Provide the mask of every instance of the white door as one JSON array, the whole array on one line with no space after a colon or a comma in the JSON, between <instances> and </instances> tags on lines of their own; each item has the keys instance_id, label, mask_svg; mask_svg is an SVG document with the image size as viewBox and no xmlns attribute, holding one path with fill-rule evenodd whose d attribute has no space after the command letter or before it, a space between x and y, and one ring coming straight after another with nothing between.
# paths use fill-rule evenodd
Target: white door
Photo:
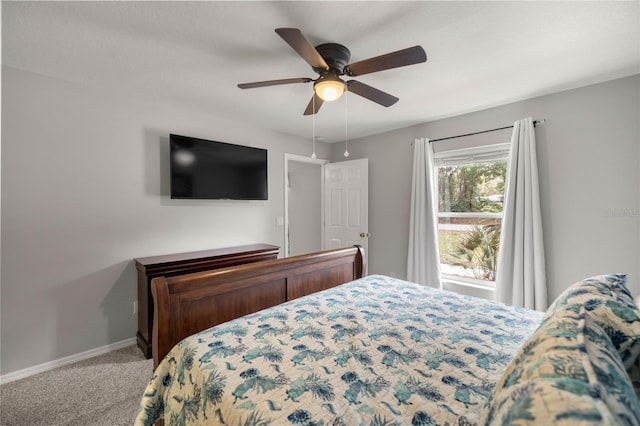
<instances>
[{"instance_id":1,"label":"white door","mask_svg":"<svg viewBox=\"0 0 640 426\"><path fill-rule=\"evenodd\" d=\"M360 159L329 164L325 165L325 185L324 189L325 203L324 249L330 249L348 247L357 244L361 245L368 254L368 159Z\"/></svg>"}]
</instances>

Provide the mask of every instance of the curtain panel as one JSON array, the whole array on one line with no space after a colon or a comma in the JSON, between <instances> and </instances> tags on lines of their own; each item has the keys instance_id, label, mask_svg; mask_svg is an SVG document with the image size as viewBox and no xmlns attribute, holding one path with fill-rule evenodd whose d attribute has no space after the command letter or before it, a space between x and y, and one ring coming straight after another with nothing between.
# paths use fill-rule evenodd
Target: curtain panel
<instances>
[{"instance_id":1,"label":"curtain panel","mask_svg":"<svg viewBox=\"0 0 640 426\"><path fill-rule=\"evenodd\" d=\"M442 288L440 272L440 262L438 250L437 227L437 216L435 194L433 151L428 139L415 139L414 147L413 170L411 199L410 222L407 268L407 277L410 281L437 288Z\"/></svg>"},{"instance_id":2,"label":"curtain panel","mask_svg":"<svg viewBox=\"0 0 640 426\"><path fill-rule=\"evenodd\" d=\"M533 120L527 117L514 123L508 164L502 225L496 275L496 301L541 311L547 310L547 292L540 202L539 193L535 135Z\"/></svg>"}]
</instances>

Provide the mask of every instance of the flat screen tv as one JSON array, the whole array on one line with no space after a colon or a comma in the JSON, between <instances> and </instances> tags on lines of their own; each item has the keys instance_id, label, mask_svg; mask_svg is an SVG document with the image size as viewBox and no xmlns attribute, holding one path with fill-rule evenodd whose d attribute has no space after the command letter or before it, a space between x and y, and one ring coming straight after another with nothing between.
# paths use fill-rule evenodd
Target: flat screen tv
<instances>
[{"instance_id":1,"label":"flat screen tv","mask_svg":"<svg viewBox=\"0 0 640 426\"><path fill-rule=\"evenodd\" d=\"M171 134L170 139L170 159L171 199L193 199L268 200L267 150L258 148Z\"/></svg>"}]
</instances>

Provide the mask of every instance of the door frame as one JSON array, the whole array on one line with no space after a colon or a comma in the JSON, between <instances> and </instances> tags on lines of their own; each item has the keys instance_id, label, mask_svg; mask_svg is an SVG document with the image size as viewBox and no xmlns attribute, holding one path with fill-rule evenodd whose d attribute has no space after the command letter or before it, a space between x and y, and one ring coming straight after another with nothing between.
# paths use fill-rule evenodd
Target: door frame
<instances>
[{"instance_id":1,"label":"door frame","mask_svg":"<svg viewBox=\"0 0 640 426\"><path fill-rule=\"evenodd\" d=\"M329 164L328 160L313 158L296 154L284 153L284 219L284 244L283 257L289 257L289 240L288 236L289 228L289 213L288 168L288 162L291 161L320 165L321 169L321 189L320 193L321 203L321 243L323 251L324 249L324 191L325 187L324 182L324 165Z\"/></svg>"}]
</instances>

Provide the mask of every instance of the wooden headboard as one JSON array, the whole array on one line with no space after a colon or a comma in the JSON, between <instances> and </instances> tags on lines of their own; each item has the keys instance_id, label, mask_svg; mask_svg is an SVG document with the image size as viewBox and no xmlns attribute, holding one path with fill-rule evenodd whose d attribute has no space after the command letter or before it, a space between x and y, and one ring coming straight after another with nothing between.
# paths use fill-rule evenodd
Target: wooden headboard
<instances>
[{"instance_id":1,"label":"wooden headboard","mask_svg":"<svg viewBox=\"0 0 640 426\"><path fill-rule=\"evenodd\" d=\"M336 286L362 277L365 272L364 250L359 246L332 250L273 260L264 261L178 276L153 278L151 286L154 303L154 316L152 342L154 369L173 346L185 337L232 319L312 293Z\"/></svg>"}]
</instances>

